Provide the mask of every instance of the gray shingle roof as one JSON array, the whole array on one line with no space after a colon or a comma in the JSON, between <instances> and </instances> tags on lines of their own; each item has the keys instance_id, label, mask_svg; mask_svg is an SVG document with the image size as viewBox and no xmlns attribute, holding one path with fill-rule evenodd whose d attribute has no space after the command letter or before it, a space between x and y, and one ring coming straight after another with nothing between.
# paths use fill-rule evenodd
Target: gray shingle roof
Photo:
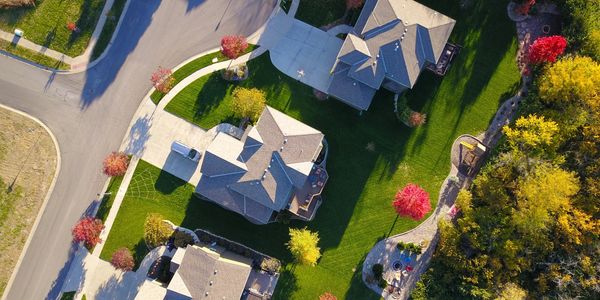
<instances>
[{"instance_id":1,"label":"gray shingle roof","mask_svg":"<svg viewBox=\"0 0 600 300\"><path fill-rule=\"evenodd\" d=\"M196 246L187 246L183 259L177 271L187 290L193 299L240 299L252 268L246 264L221 258L220 255L214 252L208 252ZM176 288L169 285L170 289Z\"/></svg>"},{"instance_id":2,"label":"gray shingle roof","mask_svg":"<svg viewBox=\"0 0 600 300\"><path fill-rule=\"evenodd\" d=\"M352 32L348 34L339 54L333 72L334 77L330 85L328 93L357 108L368 107L374 93L364 93L362 87L354 88L358 93L345 92L347 86L357 81L373 89L378 89L386 78L411 89L414 85L421 71L427 62L436 64L455 24L454 20L412 0L367 0L359 18ZM351 65L348 71L346 80L335 70L343 63Z\"/></svg>"},{"instance_id":3,"label":"gray shingle roof","mask_svg":"<svg viewBox=\"0 0 600 300\"><path fill-rule=\"evenodd\" d=\"M223 133L219 133L213 142L209 146L203 159L201 168L202 176L196 188L197 193L225 207L247 216L260 223L267 223L274 211L279 211L286 208L297 187L305 184L308 175L296 173L292 174L289 165L308 163L312 165L322 147L323 134L317 130L298 121L270 107L266 107L258 121L255 127L250 127L240 141Z\"/></svg>"}]
</instances>

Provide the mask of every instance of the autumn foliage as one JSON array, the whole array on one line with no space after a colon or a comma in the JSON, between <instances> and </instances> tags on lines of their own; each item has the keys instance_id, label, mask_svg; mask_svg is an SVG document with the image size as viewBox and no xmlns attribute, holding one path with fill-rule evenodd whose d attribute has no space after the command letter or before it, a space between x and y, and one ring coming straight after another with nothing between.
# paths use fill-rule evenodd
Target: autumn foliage
<instances>
[{"instance_id":1,"label":"autumn foliage","mask_svg":"<svg viewBox=\"0 0 600 300\"><path fill-rule=\"evenodd\" d=\"M174 86L175 80L172 75L172 71L163 67L159 66L157 70L153 73L152 73L150 81L151 81L155 89L162 93L167 93Z\"/></svg>"},{"instance_id":2,"label":"autumn foliage","mask_svg":"<svg viewBox=\"0 0 600 300\"><path fill-rule=\"evenodd\" d=\"M111 259L111 263L115 268L120 269L124 271L130 271L133 269L134 265L134 260L132 255L129 249L124 247L119 249L114 252Z\"/></svg>"},{"instance_id":3,"label":"autumn foliage","mask_svg":"<svg viewBox=\"0 0 600 300\"><path fill-rule=\"evenodd\" d=\"M221 39L221 51L223 55L230 59L236 59L245 52L248 47L248 44L244 36L229 35L225 36Z\"/></svg>"},{"instance_id":4,"label":"autumn foliage","mask_svg":"<svg viewBox=\"0 0 600 300\"><path fill-rule=\"evenodd\" d=\"M426 191L417 185L411 183L406 186L396 194L393 205L397 213L401 216L409 217L415 220L421 220L431 209L429 195Z\"/></svg>"},{"instance_id":5,"label":"autumn foliage","mask_svg":"<svg viewBox=\"0 0 600 300\"><path fill-rule=\"evenodd\" d=\"M316 265L319 258L321 257L320 248L318 247L319 237L317 232L312 232L306 228L302 229L289 228L290 241L286 244L288 248L297 262L303 265L314 266Z\"/></svg>"},{"instance_id":6,"label":"autumn foliage","mask_svg":"<svg viewBox=\"0 0 600 300\"><path fill-rule=\"evenodd\" d=\"M129 157L125 153L121 152L113 152L105 158L103 162L103 171L105 175L110 176L121 176L125 174L129 165Z\"/></svg>"},{"instance_id":7,"label":"autumn foliage","mask_svg":"<svg viewBox=\"0 0 600 300\"><path fill-rule=\"evenodd\" d=\"M563 36L556 36L542 37L535 40L535 41L530 47L528 53L528 59L530 63L537 64L549 62L555 62L560 55L565 51L567 45L567 41Z\"/></svg>"},{"instance_id":8,"label":"autumn foliage","mask_svg":"<svg viewBox=\"0 0 600 300\"><path fill-rule=\"evenodd\" d=\"M337 297L331 293L329 292L325 292L319 296L319 300L337 300Z\"/></svg>"},{"instance_id":9,"label":"autumn foliage","mask_svg":"<svg viewBox=\"0 0 600 300\"><path fill-rule=\"evenodd\" d=\"M72 235L75 243L84 242L87 248L92 248L98 243L102 241L99 236L104 227L102 220L91 217L85 217L78 222L72 229Z\"/></svg>"},{"instance_id":10,"label":"autumn foliage","mask_svg":"<svg viewBox=\"0 0 600 300\"><path fill-rule=\"evenodd\" d=\"M408 117L408 122L411 127L416 127L425 124L426 120L426 114L421 113L413 111L412 113L411 111L409 118Z\"/></svg>"},{"instance_id":11,"label":"autumn foliage","mask_svg":"<svg viewBox=\"0 0 600 300\"><path fill-rule=\"evenodd\" d=\"M68 30L73 32L77 30L77 28L76 24L72 22L68 22L66 26Z\"/></svg>"}]
</instances>

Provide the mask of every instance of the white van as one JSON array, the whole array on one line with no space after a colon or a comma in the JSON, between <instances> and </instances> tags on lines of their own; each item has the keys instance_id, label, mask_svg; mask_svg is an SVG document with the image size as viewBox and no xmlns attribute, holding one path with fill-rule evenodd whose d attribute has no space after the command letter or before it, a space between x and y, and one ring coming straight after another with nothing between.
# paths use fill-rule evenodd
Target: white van
<instances>
[{"instance_id":1,"label":"white van","mask_svg":"<svg viewBox=\"0 0 600 300\"><path fill-rule=\"evenodd\" d=\"M201 154L196 150L178 141L175 141L172 143L171 150L193 161L199 161Z\"/></svg>"}]
</instances>

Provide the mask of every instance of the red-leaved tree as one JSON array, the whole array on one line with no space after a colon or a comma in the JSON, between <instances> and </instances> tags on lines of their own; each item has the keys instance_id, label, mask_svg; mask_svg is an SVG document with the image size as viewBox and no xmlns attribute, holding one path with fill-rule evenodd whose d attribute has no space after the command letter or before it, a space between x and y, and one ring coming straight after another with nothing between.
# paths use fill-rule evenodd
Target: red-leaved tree
<instances>
[{"instance_id":1,"label":"red-leaved tree","mask_svg":"<svg viewBox=\"0 0 600 300\"><path fill-rule=\"evenodd\" d=\"M398 191L393 202L393 205L397 213L401 216L409 217L415 220L421 220L431 209L429 195L426 191L417 185L411 183L404 187L402 190Z\"/></svg>"},{"instance_id":2,"label":"red-leaved tree","mask_svg":"<svg viewBox=\"0 0 600 300\"><path fill-rule=\"evenodd\" d=\"M77 31L77 25L73 22L68 22L66 26L68 30L72 32Z\"/></svg>"},{"instance_id":3,"label":"red-leaved tree","mask_svg":"<svg viewBox=\"0 0 600 300\"><path fill-rule=\"evenodd\" d=\"M337 300L337 297L331 293L329 292L325 292L319 296L319 300Z\"/></svg>"},{"instance_id":4,"label":"red-leaved tree","mask_svg":"<svg viewBox=\"0 0 600 300\"><path fill-rule=\"evenodd\" d=\"M153 85L155 89L162 93L167 93L173 87L175 80L172 75L172 71L163 67L159 66L156 71L153 72L150 80Z\"/></svg>"},{"instance_id":5,"label":"red-leaved tree","mask_svg":"<svg viewBox=\"0 0 600 300\"><path fill-rule=\"evenodd\" d=\"M98 243L102 241L99 236L104 227L102 220L91 217L86 217L78 221L79 222L72 228L72 234L73 238L76 243L84 242L87 248L92 248Z\"/></svg>"},{"instance_id":6,"label":"red-leaved tree","mask_svg":"<svg viewBox=\"0 0 600 300\"><path fill-rule=\"evenodd\" d=\"M121 152L113 152L104 159L103 164L103 171L105 175L110 176L123 176L126 172L129 165L129 157L125 153Z\"/></svg>"},{"instance_id":7,"label":"red-leaved tree","mask_svg":"<svg viewBox=\"0 0 600 300\"><path fill-rule=\"evenodd\" d=\"M248 47L248 44L245 37L240 35L230 35L226 36L221 39L221 51L223 55L232 60L236 59L244 53Z\"/></svg>"},{"instance_id":8,"label":"red-leaved tree","mask_svg":"<svg viewBox=\"0 0 600 300\"><path fill-rule=\"evenodd\" d=\"M530 47L528 51L528 59L530 63L535 64L550 62L555 62L558 56L564 53L567 45L567 40L561 36L557 35L555 36L543 37L537 38L534 42Z\"/></svg>"},{"instance_id":9,"label":"red-leaved tree","mask_svg":"<svg viewBox=\"0 0 600 300\"><path fill-rule=\"evenodd\" d=\"M346 0L346 6L347 10L353 9L357 9L361 7L363 5L364 1L365 0Z\"/></svg>"},{"instance_id":10,"label":"red-leaved tree","mask_svg":"<svg viewBox=\"0 0 600 300\"><path fill-rule=\"evenodd\" d=\"M129 249L125 247L121 247L123 248L120 248L114 252L111 259L111 263L115 268L120 269L124 271L130 271L133 269L134 265L134 260L132 255Z\"/></svg>"}]
</instances>

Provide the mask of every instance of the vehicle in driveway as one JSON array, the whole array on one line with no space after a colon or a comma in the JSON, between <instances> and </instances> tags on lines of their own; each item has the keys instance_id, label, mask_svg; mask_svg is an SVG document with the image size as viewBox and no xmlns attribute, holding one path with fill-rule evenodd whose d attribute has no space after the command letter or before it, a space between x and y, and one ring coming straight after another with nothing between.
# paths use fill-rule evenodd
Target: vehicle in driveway
<instances>
[{"instance_id":1,"label":"vehicle in driveway","mask_svg":"<svg viewBox=\"0 0 600 300\"><path fill-rule=\"evenodd\" d=\"M171 150L193 161L199 161L201 154L196 150L178 141L175 141L172 143Z\"/></svg>"}]
</instances>

